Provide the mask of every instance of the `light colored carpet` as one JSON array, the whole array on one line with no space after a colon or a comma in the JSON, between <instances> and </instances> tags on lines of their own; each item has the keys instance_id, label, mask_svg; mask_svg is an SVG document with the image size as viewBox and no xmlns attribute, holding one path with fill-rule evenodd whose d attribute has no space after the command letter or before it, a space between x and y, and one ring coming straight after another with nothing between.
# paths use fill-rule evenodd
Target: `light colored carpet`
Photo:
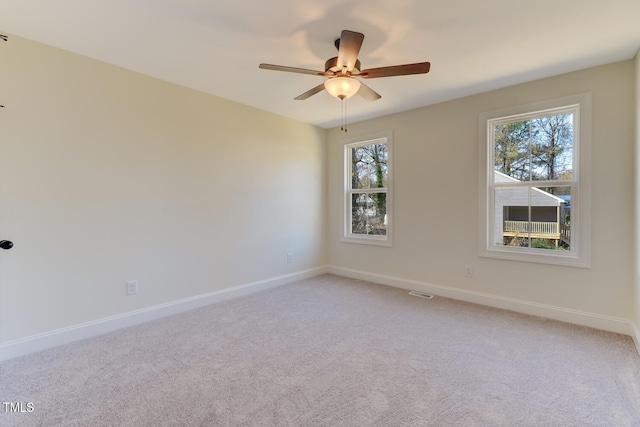
<instances>
[{"instance_id":1,"label":"light colored carpet","mask_svg":"<svg viewBox=\"0 0 640 427\"><path fill-rule=\"evenodd\" d=\"M0 400L34 403L34 412L14 414L0 411L0 425L31 426L170 426L640 426L640 359L629 337L436 297L432 301L409 296L406 291L338 277L325 275L8 361L0 364Z\"/></svg>"}]
</instances>

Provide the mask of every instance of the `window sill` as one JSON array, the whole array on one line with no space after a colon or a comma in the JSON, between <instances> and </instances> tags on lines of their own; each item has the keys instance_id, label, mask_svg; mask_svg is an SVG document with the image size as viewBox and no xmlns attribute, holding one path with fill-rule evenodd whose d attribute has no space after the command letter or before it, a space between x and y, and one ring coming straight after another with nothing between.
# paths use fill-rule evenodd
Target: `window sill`
<instances>
[{"instance_id":1,"label":"window sill","mask_svg":"<svg viewBox=\"0 0 640 427\"><path fill-rule=\"evenodd\" d=\"M522 251L511 249L491 248L493 249L485 249L480 251L479 256L487 258L503 259L505 260L529 262L583 268L591 268L590 258L584 256L580 257L573 253L563 253L556 251L552 251L543 249L538 251L534 249L523 249Z\"/></svg>"},{"instance_id":2,"label":"window sill","mask_svg":"<svg viewBox=\"0 0 640 427\"><path fill-rule=\"evenodd\" d=\"M343 236L340 240L341 242L346 243L360 244L376 246L382 246L391 247L392 243L389 238L367 237L351 237Z\"/></svg>"}]
</instances>

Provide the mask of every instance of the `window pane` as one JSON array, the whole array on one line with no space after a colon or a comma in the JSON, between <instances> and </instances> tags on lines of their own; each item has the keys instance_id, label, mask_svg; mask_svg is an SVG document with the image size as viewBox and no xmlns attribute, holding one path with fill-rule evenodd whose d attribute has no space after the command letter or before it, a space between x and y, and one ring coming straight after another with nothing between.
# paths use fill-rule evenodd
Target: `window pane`
<instances>
[{"instance_id":1,"label":"window pane","mask_svg":"<svg viewBox=\"0 0 640 427\"><path fill-rule=\"evenodd\" d=\"M534 180L572 180L574 143L573 139L573 113L540 117L532 120L532 176Z\"/></svg>"},{"instance_id":2,"label":"window pane","mask_svg":"<svg viewBox=\"0 0 640 427\"><path fill-rule=\"evenodd\" d=\"M498 124L493 126L494 170L519 181L540 180L572 180L574 142L573 121L574 117L573 113L567 113L539 117L529 120Z\"/></svg>"},{"instance_id":3,"label":"window pane","mask_svg":"<svg viewBox=\"0 0 640 427\"><path fill-rule=\"evenodd\" d=\"M351 159L352 163L351 167L352 189L384 188L387 186L388 160L387 144L375 144L352 148L351 153Z\"/></svg>"},{"instance_id":4,"label":"window pane","mask_svg":"<svg viewBox=\"0 0 640 427\"><path fill-rule=\"evenodd\" d=\"M496 188L495 195L493 245L498 246L520 246L523 239L528 238L527 225L529 218L529 212L528 208L529 200L529 189L525 187L519 187L517 188Z\"/></svg>"},{"instance_id":5,"label":"window pane","mask_svg":"<svg viewBox=\"0 0 640 427\"><path fill-rule=\"evenodd\" d=\"M504 124L499 124L494 126L494 170L514 179L520 181L528 181L530 178L531 162L530 149L530 121L518 121Z\"/></svg>"},{"instance_id":6,"label":"window pane","mask_svg":"<svg viewBox=\"0 0 640 427\"><path fill-rule=\"evenodd\" d=\"M495 192L494 245L499 246L527 247L539 249L560 250L571 250L571 187L567 186L546 188L538 187L496 188Z\"/></svg>"},{"instance_id":7,"label":"window pane","mask_svg":"<svg viewBox=\"0 0 640 427\"><path fill-rule=\"evenodd\" d=\"M387 204L386 206L387 193L353 193L351 196L351 234L376 235L386 235L386 212Z\"/></svg>"}]
</instances>

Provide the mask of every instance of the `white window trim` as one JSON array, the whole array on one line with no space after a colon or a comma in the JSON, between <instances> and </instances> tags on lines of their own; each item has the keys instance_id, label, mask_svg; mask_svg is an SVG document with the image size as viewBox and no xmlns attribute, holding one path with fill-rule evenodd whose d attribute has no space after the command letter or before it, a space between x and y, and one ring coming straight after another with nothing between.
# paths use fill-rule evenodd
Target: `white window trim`
<instances>
[{"instance_id":1,"label":"white window trim","mask_svg":"<svg viewBox=\"0 0 640 427\"><path fill-rule=\"evenodd\" d=\"M485 257L577 267L589 268L591 264L591 215L590 211L591 173L591 92L552 100L483 113L479 117L479 139L480 143L479 156L479 256ZM488 122L493 119L513 117L539 112L573 106L579 106L579 113L574 130L578 143L574 148L574 166L575 179L572 183L572 205L577 207L572 213L572 228L577 230L576 237L572 236L571 251L567 252L528 248L512 248L505 246L493 245L492 228L488 220L493 218L494 203L491 188L495 165L487 160L493 158L493 145L491 139L491 130L488 126Z\"/></svg>"},{"instance_id":2,"label":"white window trim","mask_svg":"<svg viewBox=\"0 0 640 427\"><path fill-rule=\"evenodd\" d=\"M393 225L393 145L392 131L389 130L363 136L342 140L344 167L343 186L342 209L343 224L340 237L340 241L347 243L351 243L392 247ZM387 185L386 189L387 197L387 227L385 236L352 234L351 232L351 217L349 185L351 173L351 166L347 152L347 146L360 145L370 145L380 139L386 139L388 157L387 170Z\"/></svg>"}]
</instances>

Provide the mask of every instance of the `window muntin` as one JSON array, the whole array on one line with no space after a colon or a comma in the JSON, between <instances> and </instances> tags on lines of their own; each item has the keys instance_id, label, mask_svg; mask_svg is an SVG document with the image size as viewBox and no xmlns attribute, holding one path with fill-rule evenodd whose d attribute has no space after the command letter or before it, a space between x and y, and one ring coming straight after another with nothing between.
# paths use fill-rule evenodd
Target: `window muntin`
<instances>
[{"instance_id":1,"label":"window muntin","mask_svg":"<svg viewBox=\"0 0 640 427\"><path fill-rule=\"evenodd\" d=\"M391 146L390 135L357 141L351 140L345 142L345 194L344 203L345 209L344 232L341 240L355 243L364 243L382 245L391 245L390 232L390 194Z\"/></svg>"},{"instance_id":2,"label":"window muntin","mask_svg":"<svg viewBox=\"0 0 640 427\"><path fill-rule=\"evenodd\" d=\"M512 110L481 115L485 158L481 159L481 182L486 183L481 190L481 256L580 266L589 266L588 205L588 186L581 177L589 166L589 120L584 121L586 115L590 120L590 98L587 94L521 108L515 115Z\"/></svg>"}]
</instances>

